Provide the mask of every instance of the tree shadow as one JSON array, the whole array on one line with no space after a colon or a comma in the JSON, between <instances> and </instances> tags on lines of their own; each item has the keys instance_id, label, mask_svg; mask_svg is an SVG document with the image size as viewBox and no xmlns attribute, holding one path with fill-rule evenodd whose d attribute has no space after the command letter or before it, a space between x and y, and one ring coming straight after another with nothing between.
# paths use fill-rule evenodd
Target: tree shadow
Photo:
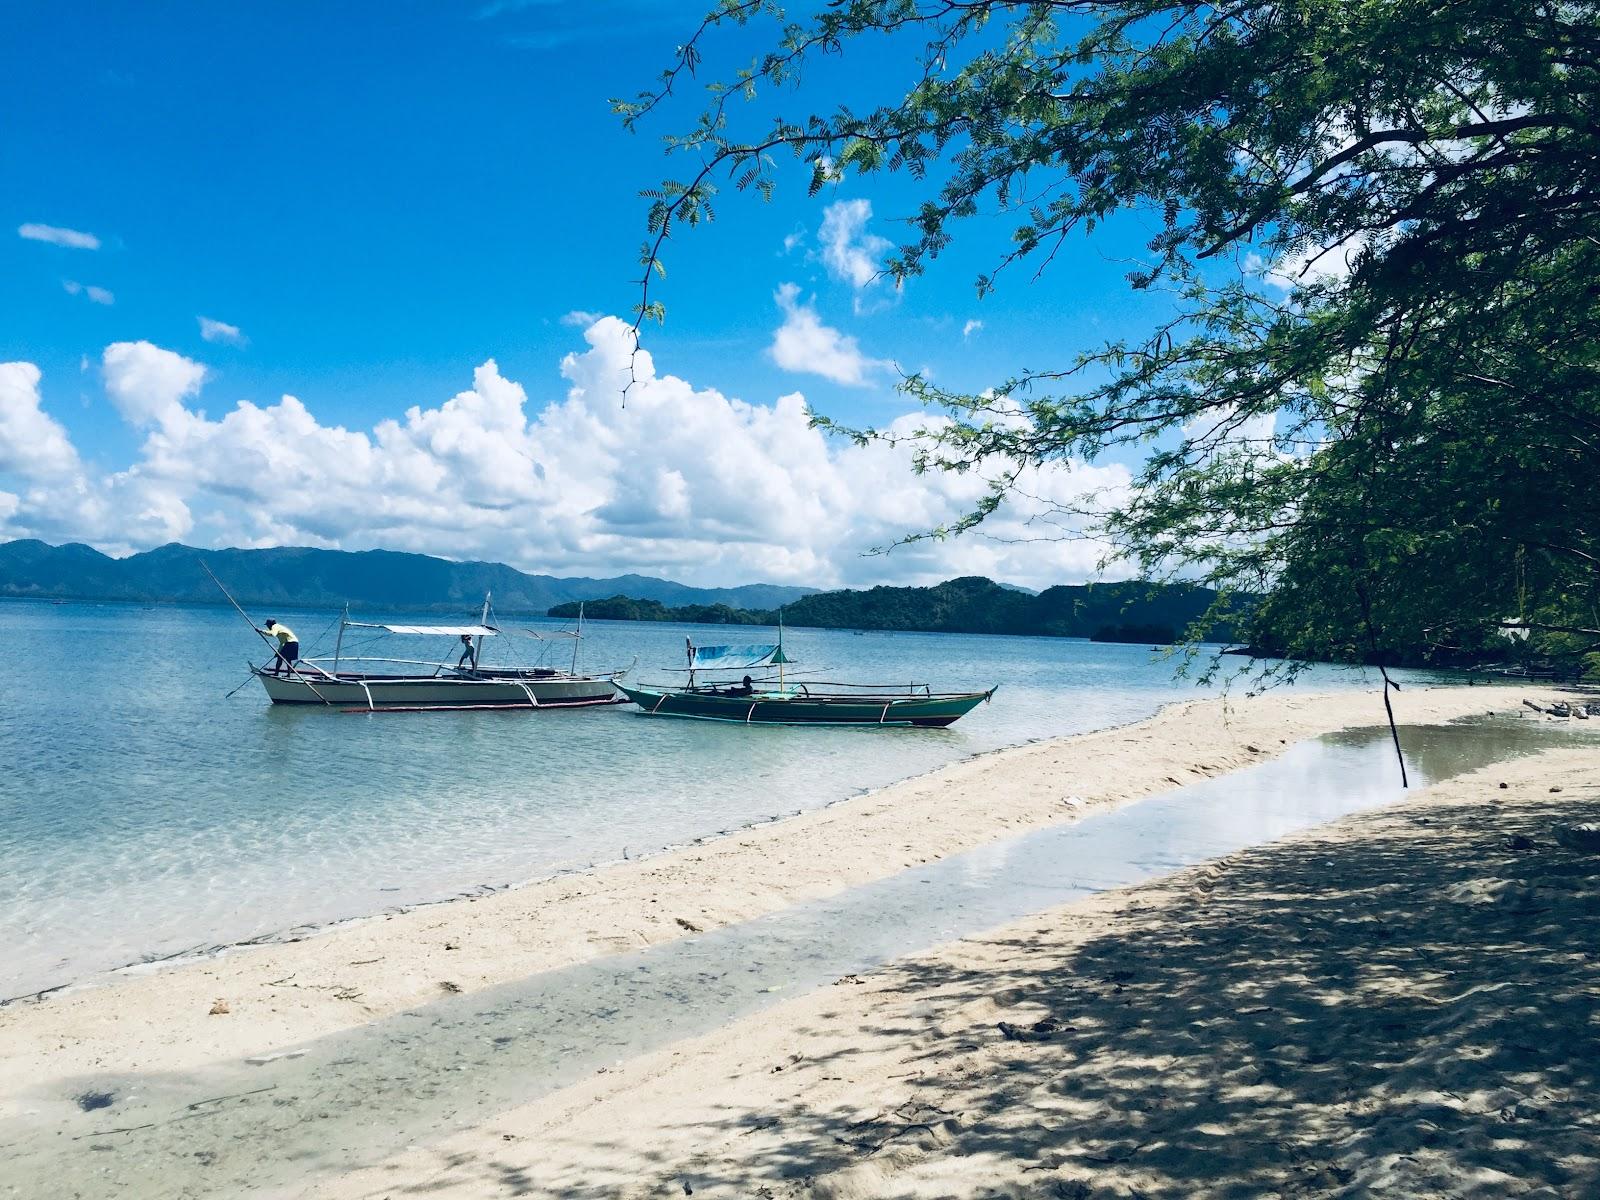
<instances>
[{"instance_id":1,"label":"tree shadow","mask_svg":"<svg viewBox=\"0 0 1600 1200\"><path fill-rule=\"evenodd\" d=\"M914 1194L1031 1197L1479 1196L1600 1195L1600 967L1600 860L1558 846L1551 825L1600 819L1596 788L1577 801L1568 796L1512 806L1439 801L1358 817L1378 835L1343 841L1327 830L1244 852L1154 885L1161 902L1115 921L1114 932L1076 939L1049 928L973 940L980 953L899 961L878 975L880 1004L867 1010L901 1038L899 1102L878 1113L800 1099L762 1111L734 1111L690 1131L705 1151L684 1162L641 1162L636 1186L745 1196L859 1195ZM816 1077L849 1078L857 1051L842 1049L799 1064ZM615 1183L567 1183L563 1196L615 1196Z\"/></svg>"}]
</instances>

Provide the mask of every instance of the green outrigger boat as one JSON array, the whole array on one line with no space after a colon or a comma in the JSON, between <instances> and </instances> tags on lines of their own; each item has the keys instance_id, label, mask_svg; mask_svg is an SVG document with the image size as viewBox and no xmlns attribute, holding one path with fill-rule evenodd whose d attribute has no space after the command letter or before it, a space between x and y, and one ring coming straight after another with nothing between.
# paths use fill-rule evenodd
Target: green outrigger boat
<instances>
[{"instance_id":1,"label":"green outrigger boat","mask_svg":"<svg viewBox=\"0 0 1600 1200\"><path fill-rule=\"evenodd\" d=\"M992 697L994 690L968 693L936 693L924 684L877 685L788 680L783 669L794 661L784 656L780 635L778 644L698 647L686 639L689 661L687 686L616 684L646 715L682 717L750 724L804 724L941 727L949 725ZM745 672L736 682L729 676ZM696 678L709 674L711 681Z\"/></svg>"}]
</instances>

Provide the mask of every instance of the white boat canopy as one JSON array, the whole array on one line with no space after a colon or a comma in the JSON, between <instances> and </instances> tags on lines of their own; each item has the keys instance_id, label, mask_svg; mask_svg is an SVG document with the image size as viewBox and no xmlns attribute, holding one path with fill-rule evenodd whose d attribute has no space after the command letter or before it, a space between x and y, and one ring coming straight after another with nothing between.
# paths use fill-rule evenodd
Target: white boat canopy
<instances>
[{"instance_id":1,"label":"white boat canopy","mask_svg":"<svg viewBox=\"0 0 1600 1200\"><path fill-rule=\"evenodd\" d=\"M348 621L347 626L355 628L381 629L391 633L400 634L432 636L463 636L480 637L495 636L500 632L495 628L479 624L463 625L410 625L371 623Z\"/></svg>"}]
</instances>

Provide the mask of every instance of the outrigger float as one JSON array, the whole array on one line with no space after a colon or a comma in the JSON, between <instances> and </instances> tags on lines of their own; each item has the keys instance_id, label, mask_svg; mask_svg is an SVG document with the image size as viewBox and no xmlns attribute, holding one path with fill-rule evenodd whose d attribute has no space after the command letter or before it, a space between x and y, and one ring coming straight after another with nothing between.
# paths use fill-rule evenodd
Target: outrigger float
<instances>
[{"instance_id":1,"label":"outrigger float","mask_svg":"<svg viewBox=\"0 0 1600 1200\"><path fill-rule=\"evenodd\" d=\"M992 697L995 689L966 693L936 693L926 684L858 684L787 679L784 667L796 664L783 654L781 626L779 642L771 645L730 645L697 647L687 638L687 686L617 684L628 698L643 710L643 715L681 717L749 724L788 724L946 727Z\"/></svg>"}]
</instances>

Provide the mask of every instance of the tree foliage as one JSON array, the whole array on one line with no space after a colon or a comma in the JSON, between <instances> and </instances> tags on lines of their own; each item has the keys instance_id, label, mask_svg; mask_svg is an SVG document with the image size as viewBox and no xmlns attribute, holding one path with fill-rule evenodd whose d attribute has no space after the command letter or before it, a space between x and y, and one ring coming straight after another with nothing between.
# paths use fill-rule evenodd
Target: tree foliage
<instances>
[{"instance_id":1,"label":"tree foliage","mask_svg":"<svg viewBox=\"0 0 1600 1200\"><path fill-rule=\"evenodd\" d=\"M696 121L668 143L698 165L652 195L640 319L661 314L649 284L674 233L708 218L719 185L770 193L784 152L810 164L810 189L853 175L900 171L919 183L923 197L885 270L902 281L923 273L971 216L1000 213L1010 221L1010 243L976 285L982 295L1022 263L1044 271L1069 240L1127 209L1156 215L1156 230L1129 286L1172 292L1172 316L1144 338L1087 349L1069 361L1021 370L980 394L951 393L915 376L905 386L941 416L912 437L918 470L977 471L992 484L986 500L941 537L981 524L1028 466L1071 463L1136 448L1142 461L1132 493L1087 512L1094 533L1152 577L1184 576L1227 592L1265 592L1262 632L1293 656L1394 659L1427 646L1467 655L1505 646L1502 625L1526 627L1543 650L1581 659L1600 645L1600 346L1600 4L1595 0L1036 0L837 0L796 22L767 0L723 0L650 92L618 107L631 124L654 112L700 70L703 41L721 26L775 20L770 50L710 88ZM862 110L807 101L805 66L879 34L895 38L917 65L914 82ZM761 102L799 103L813 112L764 120Z\"/></svg>"}]
</instances>

